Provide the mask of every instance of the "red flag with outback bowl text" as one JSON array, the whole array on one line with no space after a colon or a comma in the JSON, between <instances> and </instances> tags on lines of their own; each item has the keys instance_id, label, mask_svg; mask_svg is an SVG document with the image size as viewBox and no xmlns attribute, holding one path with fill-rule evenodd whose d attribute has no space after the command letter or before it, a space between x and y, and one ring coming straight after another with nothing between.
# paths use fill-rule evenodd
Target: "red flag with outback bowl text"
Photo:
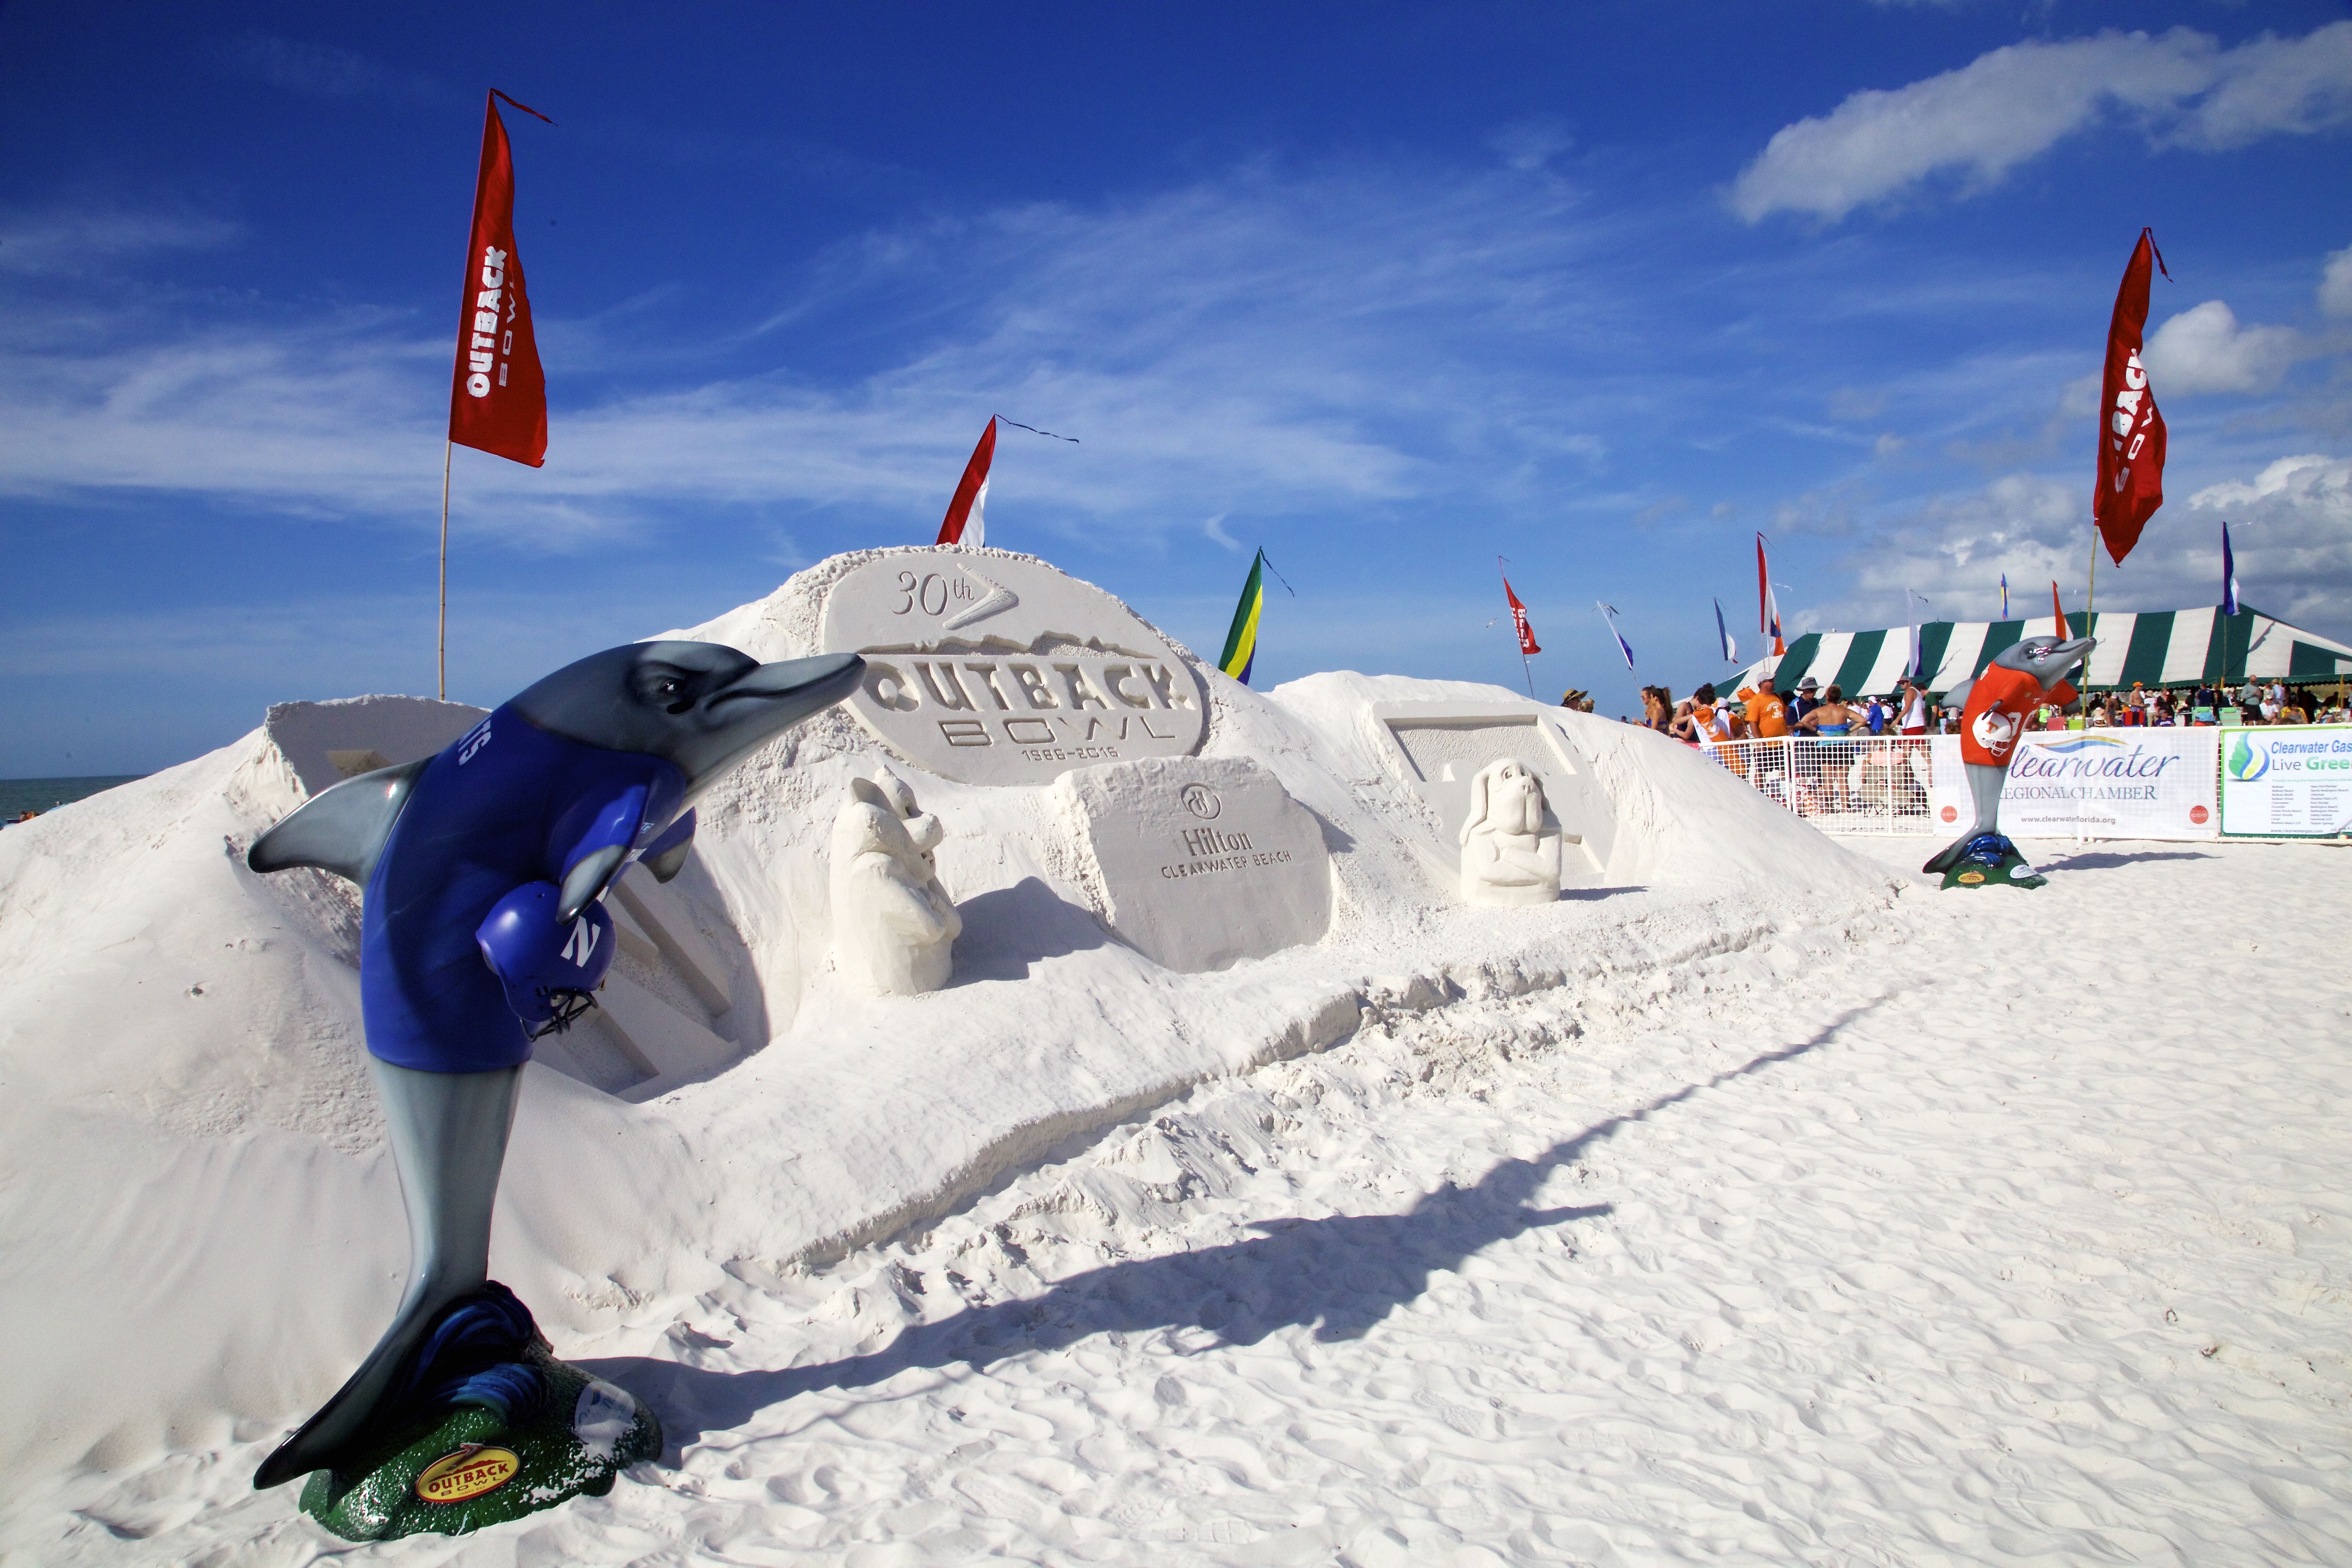
<instances>
[{"instance_id":1,"label":"red flag with outback bowl text","mask_svg":"<svg viewBox=\"0 0 2352 1568\"><path fill-rule=\"evenodd\" d=\"M2163 266L2148 228L2144 228L2122 280L2112 316L2101 400L2102 426L2094 512L2095 523L2111 558L2118 566L2135 545L2147 521L2162 504L2162 473L2166 452L2166 427L2158 409L2141 357L2143 331L2149 306L2152 265Z\"/></svg>"},{"instance_id":2,"label":"red flag with outback bowl text","mask_svg":"<svg viewBox=\"0 0 2352 1568\"><path fill-rule=\"evenodd\" d=\"M547 442L545 390L512 226L514 186L509 142L495 101L507 96L492 89L488 104L454 371L448 440L533 467L542 466ZM545 121L537 111L506 98L513 106Z\"/></svg>"}]
</instances>

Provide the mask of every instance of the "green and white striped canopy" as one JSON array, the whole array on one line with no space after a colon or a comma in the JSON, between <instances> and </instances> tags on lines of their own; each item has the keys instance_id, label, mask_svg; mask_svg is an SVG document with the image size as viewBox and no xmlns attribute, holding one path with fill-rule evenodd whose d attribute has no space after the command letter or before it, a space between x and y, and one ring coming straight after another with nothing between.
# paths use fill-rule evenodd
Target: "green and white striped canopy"
<instances>
[{"instance_id":1,"label":"green and white striped canopy","mask_svg":"<svg viewBox=\"0 0 2352 1568\"><path fill-rule=\"evenodd\" d=\"M2186 686L2217 680L2324 679L2352 671L2352 648L2250 609L2225 616L2214 606L2166 612L2071 614L2063 634L2053 616L1993 622L1932 622L1921 626L1922 666L1935 673L1925 684L1931 691L1942 691L1979 673L2000 649L2033 636L2089 634L2099 638L2087 672L2089 689ZM1779 690L1792 690L1807 675L1853 696L1889 692L1905 672L1908 649L1908 627L1804 634L1777 661L1768 657L1742 672L1743 687L1769 675Z\"/></svg>"}]
</instances>

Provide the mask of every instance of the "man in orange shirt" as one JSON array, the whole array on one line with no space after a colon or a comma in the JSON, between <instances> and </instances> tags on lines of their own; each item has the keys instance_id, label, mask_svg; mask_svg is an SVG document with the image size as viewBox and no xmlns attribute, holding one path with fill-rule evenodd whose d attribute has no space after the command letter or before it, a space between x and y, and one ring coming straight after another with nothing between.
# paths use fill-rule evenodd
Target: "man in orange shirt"
<instances>
[{"instance_id":1,"label":"man in orange shirt","mask_svg":"<svg viewBox=\"0 0 2352 1568\"><path fill-rule=\"evenodd\" d=\"M1738 695L1744 700L1747 721L1755 738L1780 738L1790 734L1785 705L1777 693L1769 686L1743 689Z\"/></svg>"}]
</instances>

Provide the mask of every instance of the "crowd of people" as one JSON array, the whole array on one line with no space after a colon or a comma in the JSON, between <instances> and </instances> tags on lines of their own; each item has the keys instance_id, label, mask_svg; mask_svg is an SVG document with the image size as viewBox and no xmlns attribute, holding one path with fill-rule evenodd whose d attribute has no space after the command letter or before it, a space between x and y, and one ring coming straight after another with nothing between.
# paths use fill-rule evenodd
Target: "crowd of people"
<instances>
[{"instance_id":1,"label":"crowd of people","mask_svg":"<svg viewBox=\"0 0 2352 1568\"><path fill-rule=\"evenodd\" d=\"M1666 686L1643 687L1643 714L1635 722L1690 744L1798 735L1822 738L1957 733L1960 710L1937 702L1917 684L1906 677L1893 694L1849 699L1835 682L1824 687L1810 675L1786 693L1766 686L1742 688L1727 701L1710 682L1678 702ZM2265 685L2249 680L2237 687L2209 684L2189 688L2151 689L2136 681L2129 689L2097 693L2063 708L2047 702L2030 715L2031 727L2046 730L2154 726L2340 723L2352 721L2344 682L2298 688L2276 679ZM1580 689L1564 694L1561 705L1591 713L1593 700Z\"/></svg>"}]
</instances>

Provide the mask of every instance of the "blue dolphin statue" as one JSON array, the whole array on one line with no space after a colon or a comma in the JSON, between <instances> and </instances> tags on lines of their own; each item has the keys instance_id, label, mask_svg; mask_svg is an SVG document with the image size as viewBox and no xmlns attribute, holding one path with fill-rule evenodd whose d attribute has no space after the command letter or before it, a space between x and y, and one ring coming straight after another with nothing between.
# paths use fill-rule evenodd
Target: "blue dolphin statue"
<instances>
[{"instance_id":1,"label":"blue dolphin statue","mask_svg":"<svg viewBox=\"0 0 2352 1568\"><path fill-rule=\"evenodd\" d=\"M354 777L321 793L256 839L246 858L254 872L317 866L362 886L361 999L372 1070L383 1104L411 1237L411 1271L393 1324L340 1391L267 1458L254 1477L258 1489L328 1467L382 1415L394 1416L420 1375L411 1364L446 1308L486 1289L492 1205L531 1039L568 1019L541 980L569 962L580 981L569 1001L579 1009L609 962L607 918L596 902L633 857L665 882L678 873L692 842L695 798L767 740L846 696L861 680L864 660L847 653L761 664L730 647L691 641L654 641L605 649L532 684L436 756Z\"/></svg>"}]
</instances>

